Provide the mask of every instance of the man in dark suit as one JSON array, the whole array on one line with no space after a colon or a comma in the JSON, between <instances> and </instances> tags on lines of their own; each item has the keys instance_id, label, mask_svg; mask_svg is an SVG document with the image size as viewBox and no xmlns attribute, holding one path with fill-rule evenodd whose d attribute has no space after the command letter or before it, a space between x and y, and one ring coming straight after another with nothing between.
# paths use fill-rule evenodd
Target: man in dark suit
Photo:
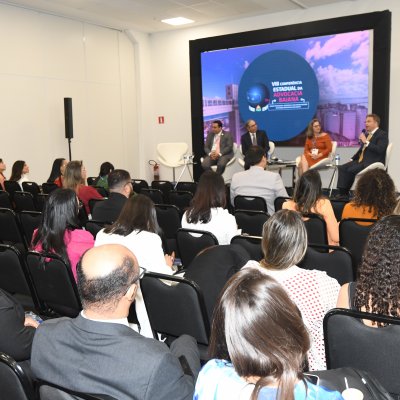
<instances>
[{"instance_id":1,"label":"man in dark suit","mask_svg":"<svg viewBox=\"0 0 400 400\"><path fill-rule=\"evenodd\" d=\"M108 199L96 203L92 214L93 220L109 222L114 222L118 217L127 200L132 193L133 189L129 172L121 169L116 169L108 174L108 186L110 194Z\"/></svg>"},{"instance_id":2,"label":"man in dark suit","mask_svg":"<svg viewBox=\"0 0 400 400\"><path fill-rule=\"evenodd\" d=\"M217 169L216 172L222 175L225 169L226 165L229 161L234 156L233 149L233 140L230 134L222 130L222 123L219 119L212 122L212 128L207 137L204 147L204 151L206 154L202 162L202 166L204 170L210 170L212 165L217 165Z\"/></svg>"},{"instance_id":3,"label":"man in dark suit","mask_svg":"<svg viewBox=\"0 0 400 400\"><path fill-rule=\"evenodd\" d=\"M49 320L40 325L36 332L32 348L31 362L33 371L38 378L68 389L80 392L103 394L122 400L192 399L195 379L200 366L197 344L192 337L184 335L174 341L169 349L164 343L144 337L129 327L127 317L137 291L141 274L136 257L124 246L114 244L95 247L87 251L77 266L78 288L84 309L79 316L73 319L63 318ZM185 375L177 356L185 355L193 375Z\"/></svg>"},{"instance_id":4,"label":"man in dark suit","mask_svg":"<svg viewBox=\"0 0 400 400\"><path fill-rule=\"evenodd\" d=\"M242 155L246 155L247 152L250 146L257 145L263 148L268 160L268 156L267 154L269 150L269 140L267 135L265 131L256 129L258 128L256 121L250 119L246 122L246 126L247 132L241 136Z\"/></svg>"},{"instance_id":5,"label":"man in dark suit","mask_svg":"<svg viewBox=\"0 0 400 400\"><path fill-rule=\"evenodd\" d=\"M357 174L372 163L379 162L385 163L386 150L388 145L388 136L386 132L379 128L380 118L377 114L368 114L365 121L366 130L361 133L359 139L361 146L352 158L350 162L343 164L338 167L339 172L337 186L340 196L347 196Z\"/></svg>"}]
</instances>

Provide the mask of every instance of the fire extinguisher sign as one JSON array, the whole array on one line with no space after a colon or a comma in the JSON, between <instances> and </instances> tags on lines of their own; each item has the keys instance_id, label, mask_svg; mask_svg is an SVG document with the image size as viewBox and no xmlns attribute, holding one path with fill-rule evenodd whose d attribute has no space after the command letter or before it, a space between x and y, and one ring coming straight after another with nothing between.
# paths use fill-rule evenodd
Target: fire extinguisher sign
<instances>
[{"instance_id":1,"label":"fire extinguisher sign","mask_svg":"<svg viewBox=\"0 0 400 400\"><path fill-rule=\"evenodd\" d=\"M164 121L164 116L158 116L158 123L160 124L164 124L165 120Z\"/></svg>"}]
</instances>

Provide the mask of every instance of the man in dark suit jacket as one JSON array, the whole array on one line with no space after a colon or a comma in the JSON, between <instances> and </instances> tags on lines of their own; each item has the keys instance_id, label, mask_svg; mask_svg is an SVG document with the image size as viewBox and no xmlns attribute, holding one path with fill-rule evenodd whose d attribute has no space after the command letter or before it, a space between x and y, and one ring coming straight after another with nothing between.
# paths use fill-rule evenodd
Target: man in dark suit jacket
<instances>
[{"instance_id":1,"label":"man in dark suit jacket","mask_svg":"<svg viewBox=\"0 0 400 400\"><path fill-rule=\"evenodd\" d=\"M265 131L256 129L258 128L256 121L250 119L246 122L246 126L247 132L243 134L241 138L242 153L244 156L247 152L250 146L257 145L264 149L265 153L268 159L268 154L269 149L269 140L267 135ZM253 137L255 134L255 144L253 141Z\"/></svg>"},{"instance_id":2,"label":"man in dark suit jacket","mask_svg":"<svg viewBox=\"0 0 400 400\"><path fill-rule=\"evenodd\" d=\"M212 129L207 136L206 141L204 147L204 151L206 154L202 162L202 166L204 170L210 170L212 165L217 165L217 169L216 172L222 175L225 169L226 165L229 161L234 156L233 149L233 140L230 134L222 130L222 123L219 119L212 122Z\"/></svg>"},{"instance_id":3,"label":"man in dark suit jacket","mask_svg":"<svg viewBox=\"0 0 400 400\"><path fill-rule=\"evenodd\" d=\"M134 300L139 285L140 271L136 257L124 246L114 244L95 247L85 253L77 267L78 287L84 309L76 319L60 318L47 321L40 325L34 338L31 361L33 371L39 379L80 392L103 394L122 400L192 399L195 377L200 367L197 345L194 338L184 335L174 341L169 349L164 343L144 337L129 327L127 319L130 307ZM193 375L185 375L178 359L180 355L185 355Z\"/></svg>"},{"instance_id":4,"label":"man in dark suit jacket","mask_svg":"<svg viewBox=\"0 0 400 400\"><path fill-rule=\"evenodd\" d=\"M361 133L359 137L361 144L359 149L349 162L339 166L339 172L337 186L340 195L347 196L357 174L372 163L379 162L385 163L386 150L388 145L388 136L386 132L379 128L380 120L379 116L375 114L368 114L365 121L366 132Z\"/></svg>"},{"instance_id":5,"label":"man in dark suit jacket","mask_svg":"<svg viewBox=\"0 0 400 400\"><path fill-rule=\"evenodd\" d=\"M108 199L96 203L92 215L93 220L108 222L115 222L119 215L127 200L132 193L133 189L129 172L121 169L116 169L108 174L108 186L110 194Z\"/></svg>"}]
</instances>

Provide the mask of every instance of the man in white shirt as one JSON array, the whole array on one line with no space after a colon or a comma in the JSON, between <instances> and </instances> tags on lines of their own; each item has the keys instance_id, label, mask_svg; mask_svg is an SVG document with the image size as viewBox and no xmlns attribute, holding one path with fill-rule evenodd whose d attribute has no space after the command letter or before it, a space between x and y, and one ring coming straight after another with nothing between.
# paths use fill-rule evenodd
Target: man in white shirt
<instances>
[{"instance_id":1,"label":"man in white shirt","mask_svg":"<svg viewBox=\"0 0 400 400\"><path fill-rule=\"evenodd\" d=\"M250 169L241 172L235 173L232 178L230 190L231 203L234 204L234 200L235 196L240 195L256 196L264 198L267 204L269 214L271 215L275 212L274 201L277 197L289 197L283 183L281 176L277 173L265 170L267 165L267 159L263 148L259 146L250 146L250 147L245 156L245 166Z\"/></svg>"}]
</instances>

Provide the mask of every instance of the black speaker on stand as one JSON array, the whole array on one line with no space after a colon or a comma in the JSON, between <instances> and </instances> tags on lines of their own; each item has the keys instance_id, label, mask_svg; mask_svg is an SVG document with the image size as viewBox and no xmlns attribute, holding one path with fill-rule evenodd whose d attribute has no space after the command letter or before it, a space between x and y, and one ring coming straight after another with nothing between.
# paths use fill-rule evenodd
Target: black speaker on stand
<instances>
[{"instance_id":1,"label":"black speaker on stand","mask_svg":"<svg viewBox=\"0 0 400 400\"><path fill-rule=\"evenodd\" d=\"M73 125L72 104L72 98L64 98L64 107L65 129L65 136L67 140L68 138L69 156L69 161L71 161L71 140L73 137Z\"/></svg>"}]
</instances>

